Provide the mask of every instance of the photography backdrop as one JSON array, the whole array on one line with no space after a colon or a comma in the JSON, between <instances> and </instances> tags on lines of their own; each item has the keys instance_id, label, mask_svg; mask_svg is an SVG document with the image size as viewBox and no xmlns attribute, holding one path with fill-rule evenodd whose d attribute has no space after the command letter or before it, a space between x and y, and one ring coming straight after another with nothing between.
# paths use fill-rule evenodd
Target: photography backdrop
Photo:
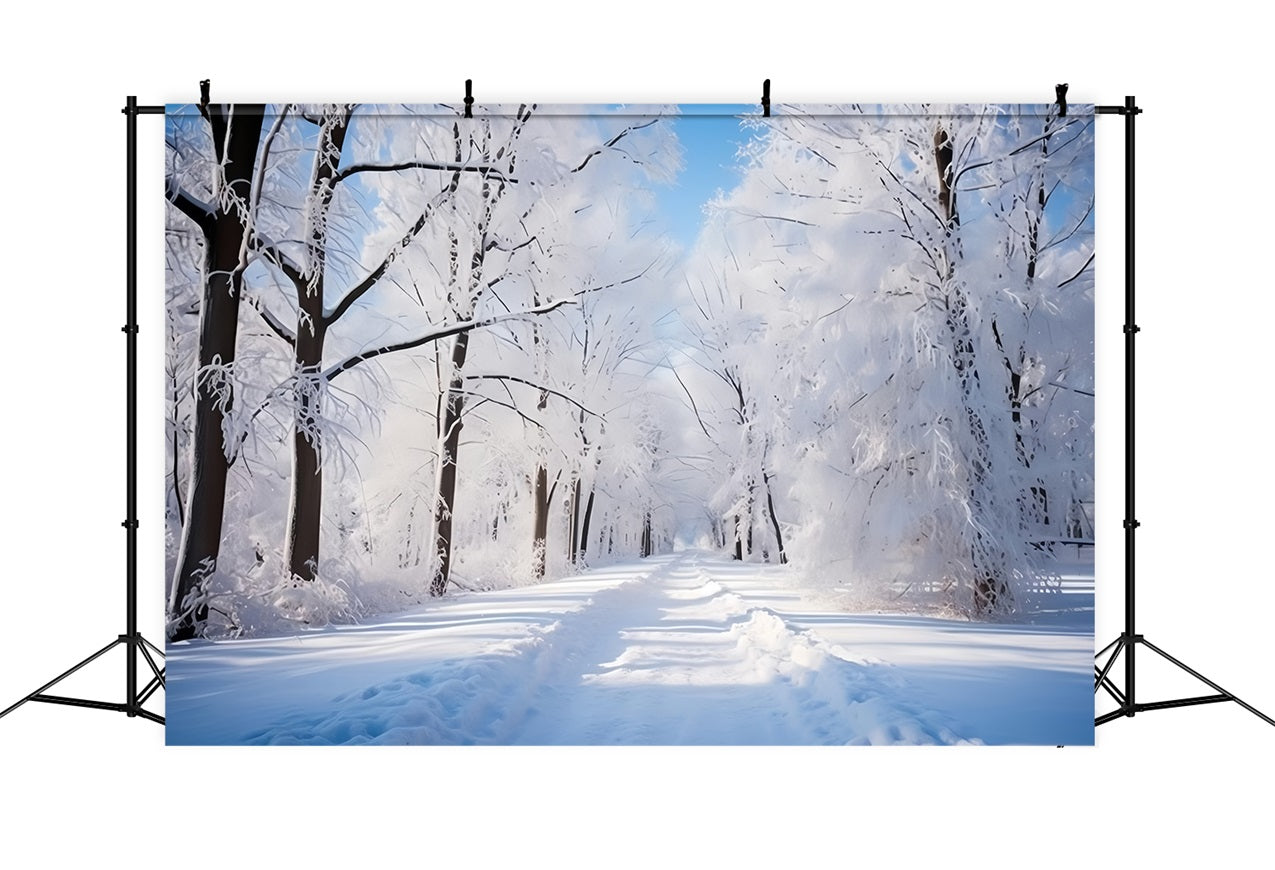
<instances>
[{"instance_id":1,"label":"photography backdrop","mask_svg":"<svg viewBox=\"0 0 1275 870\"><path fill-rule=\"evenodd\" d=\"M316 65L313 41L280 39L265 53L259 40L187 40L175 51L174 35L206 26L206 10L143 2L128 22L113 7L86 7L67 29L61 7L28 9L29 29L0 60L15 103L34 79L45 96L74 94L102 124L103 160L96 174L107 232L84 234L75 251L81 262L101 264L109 286L76 295L78 315L59 325L74 354L48 355L46 293L19 294L5 323L12 351L46 361L48 377L11 383L10 401L42 410L51 426L8 427L0 435L7 450L24 455L8 471L26 509L10 520L16 576L47 577L50 555L66 548L66 528L47 519L65 510L66 490L46 484L70 454L114 470L76 495L77 547L100 556L101 570L65 586L76 606L54 608L57 617L13 620L4 682L12 699L21 696L80 654L82 640L116 630L121 611L121 469L114 464L123 450L119 375L69 408L51 401L49 382L77 378L87 356L109 368L121 366L123 95L137 93L144 102L193 100L199 80L212 75L215 95L259 102L279 95L388 101L459 98L461 80L475 76L480 102L535 94L549 101L757 99L757 82L771 76L776 100L915 99L937 90L947 99L1047 100L1056 81L1070 80L1074 97L1112 102L1135 93L1147 112L1139 118L1140 286L1167 289L1140 307L1142 372L1178 369L1183 378L1141 378L1139 457L1154 467L1177 468L1205 430L1234 459L1182 475L1145 474L1139 480L1143 590L1138 617L1150 631L1265 710L1275 703L1259 639L1275 603L1262 547L1267 521L1259 511L1206 510L1275 486L1269 463L1241 463L1247 424L1232 430L1199 421L1225 420L1251 405L1249 379L1219 377L1211 365L1181 372L1181 341L1189 336L1199 357L1257 372L1265 363L1264 325L1275 315L1275 300L1252 280L1249 258L1192 254L1231 249L1236 225L1262 226L1266 205L1241 186L1154 184L1181 171L1182 151L1150 144L1171 141L1181 122L1178 105L1208 105L1231 131L1263 98L1264 33L1254 12L1231 3L1226 13L1163 19L1162 40L1130 40L1146 29L1142 10L1077 0L1064 16L1055 8L1005 4L1000 14L949 16L944 26L899 32L898 9L863 7L831 14L819 3L724 16L719 9L655 1L625 21L623 40L583 3L491 6L506 26L484 29L480 52L473 39L430 39L427 52L418 26L384 28L378 37L342 45L344 63ZM852 852L879 860L941 860L957 868L1041 854L1043 836L1055 867L1117 858L1242 862L1261 847L1265 806L1246 798L1269 728L1232 704L1141 717L1100 729L1096 749L828 753L797 748L332 752L323 749L254 753L256 782L290 781L299 767L333 793L357 793L369 783L429 783L436 856L509 862L550 847L567 862L613 850L618 866L668 859L751 862L847 854L847 817L871 836L853 838ZM121 781L145 788L169 781L175 757L186 771L224 770L241 754L219 747L164 747L164 731L146 722L40 705L6 719L6 777L24 794L10 819L33 840L60 842L67 856L127 849L155 859L189 847L191 804L184 800L151 801L151 837L138 843L137 803L103 800ZM1110 542L1120 536L1121 301L1100 293L1097 332L1103 444L1099 446L1099 532ZM67 200L82 190L80 175L55 184L42 172L13 173L28 257L14 258L12 278L38 288L48 279L48 263L65 260ZM244 817L278 819L239 831L243 851L281 862L296 855L296 839L278 833L313 825L313 803L281 800L277 788L243 788L235 795ZM1122 138L1099 118L1098 189L1104 290L1121 269ZM1040 823L1042 807L1079 808L1118 781L1139 783L1138 798L1122 804L1120 831L1100 846L1088 837L1053 837ZM143 517L143 610L146 637L163 636L164 562L162 502ZM420 823L421 800L345 801L341 815L348 831L411 830ZM314 866L420 855L417 836L330 838ZM1086 47L1083 72L1064 51L1035 74L1011 73L1006 52L975 50L986 45L1021 45L1025 34L1052 33L1058 44ZM162 207L142 214L143 308L163 310ZM1121 547L1102 548L1099 564L1098 636L1115 637L1121 626ZM140 333L152 385L142 385L142 416L163 416L163 324L154 319ZM296 11L227 0L226 11L270 34L292 32ZM163 186L163 137L141 137L142 198L160 204ZM145 427L143 492L163 494L164 431ZM749 816L750 837L715 836L740 818L736 799L745 783L766 801L766 825ZM7 593L14 613L49 614L50 583L15 584ZM970 814L991 804L1003 813L985 849L952 849L970 833ZM45 137L42 152L47 163L78 165L83 137ZM1228 88L1181 60L1183 45L1234 72ZM926 814L926 837L906 811L922 785L932 806L960 806L970 811ZM1191 304L1191 288L1234 287L1242 318L1231 305ZM1138 678L1141 692L1191 690L1167 670ZM0 139L6 165L18 165L30 152L25 136ZM118 691L119 669L83 675L103 697ZM76 422L82 413L112 424L86 445ZM1229 578L1234 596L1201 594L1201 578ZM1196 824L1163 838L1164 822L1189 809ZM1189 233L1175 232L1179 219L1220 211L1235 221L1191 220ZM1004 801L1006 782L1020 782L1025 800ZM1079 823L1069 809L1058 809L1057 826ZM388 7L413 22L413 4ZM76 837L66 837L68 815L78 819Z\"/></svg>"},{"instance_id":2,"label":"photography backdrop","mask_svg":"<svg viewBox=\"0 0 1275 870\"><path fill-rule=\"evenodd\" d=\"M1091 106L783 105L769 118L746 106L544 106L481 106L321 105L170 105L166 123L169 737L171 743L1091 743L1094 531L1094 118Z\"/></svg>"}]
</instances>

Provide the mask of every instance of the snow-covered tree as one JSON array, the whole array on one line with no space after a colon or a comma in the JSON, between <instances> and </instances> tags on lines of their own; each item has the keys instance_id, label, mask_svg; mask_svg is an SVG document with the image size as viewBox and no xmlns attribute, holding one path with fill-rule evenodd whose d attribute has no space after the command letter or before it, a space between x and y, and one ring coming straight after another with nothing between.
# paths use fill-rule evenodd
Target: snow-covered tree
<instances>
[{"instance_id":1,"label":"snow-covered tree","mask_svg":"<svg viewBox=\"0 0 1275 870\"><path fill-rule=\"evenodd\" d=\"M247 267L253 179L263 119L262 106L201 105L198 115L169 115L166 147L168 219L169 231L179 231L193 224L199 235L199 269L203 285L199 316L198 365L194 386L193 433L187 505L169 604L169 636L174 639L190 637L208 614L202 584L215 571L220 550L227 474L233 449L227 419L234 406L234 369L244 271Z\"/></svg>"},{"instance_id":2,"label":"snow-covered tree","mask_svg":"<svg viewBox=\"0 0 1275 870\"><path fill-rule=\"evenodd\" d=\"M699 314L690 318L699 346L687 356L724 380L715 405L697 398L702 422L729 409L746 437L726 439L706 430L730 454L731 475L718 493L717 511L756 522L759 478L779 481L772 503L793 527L784 550L804 567L853 578L856 583L946 590L954 604L973 613L1011 612L1034 580L1033 545L1044 535L1042 510L1028 508L1046 489L1047 468L1074 468L1083 424L1069 427L1070 446L1046 437L1050 407L1092 398L1091 376L1080 358L1091 349L1092 326L1079 318L1089 310L1084 273L1092 257L1090 201L1069 191L1091 189L1091 162L1079 158L1093 118L1079 114L1061 120L1048 111L1011 115L998 107L920 107L887 116L845 107L805 110L758 121L741 184L715 202L716 220L701 239L699 277L687 291ZM766 357L746 352L733 364L723 347L768 348ZM704 299L730 301L709 312Z\"/></svg>"}]
</instances>

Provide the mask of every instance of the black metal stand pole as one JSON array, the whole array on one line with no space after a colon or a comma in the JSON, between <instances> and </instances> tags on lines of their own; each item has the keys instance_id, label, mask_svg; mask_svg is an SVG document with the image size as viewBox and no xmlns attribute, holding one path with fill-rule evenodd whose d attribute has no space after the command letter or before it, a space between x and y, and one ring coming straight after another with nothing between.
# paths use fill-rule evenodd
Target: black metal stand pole
<instances>
[{"instance_id":1,"label":"black metal stand pole","mask_svg":"<svg viewBox=\"0 0 1275 870\"><path fill-rule=\"evenodd\" d=\"M1140 524L1135 518L1135 336L1140 330L1135 321L1135 119L1140 111L1133 96L1127 96L1123 106L1096 106L1097 114L1123 114L1125 122L1125 321L1123 328L1125 343L1126 436L1125 441L1125 626L1122 634L1095 655L1095 694L1102 688L1118 703L1118 709L1095 718L1095 727L1122 717L1130 717L1145 711L1232 701L1274 726L1275 720L1240 699L1148 641L1135 630L1135 533ZM1144 703L1136 701L1136 650L1140 644L1214 690L1216 694ZM1111 671L1120 654L1124 654L1124 691L1113 682ZM1101 667L1096 663L1111 652Z\"/></svg>"},{"instance_id":2,"label":"black metal stand pole","mask_svg":"<svg viewBox=\"0 0 1275 870\"><path fill-rule=\"evenodd\" d=\"M126 632L102 648L15 703L0 712L1 719L29 701L125 712L129 718L140 717L162 724L165 718L143 708L143 704L157 691L165 686L165 670L155 659L164 659L164 652L140 635L137 623L137 345L137 115L142 114L163 114L163 106L139 107L135 96L128 96L123 112L126 117L126 323L122 330L126 335L126 518L122 524L126 531ZM125 700L119 703L48 694L48 690L118 646L124 646L126 655ZM152 674L150 681L139 691L137 684L139 654L144 658Z\"/></svg>"}]
</instances>

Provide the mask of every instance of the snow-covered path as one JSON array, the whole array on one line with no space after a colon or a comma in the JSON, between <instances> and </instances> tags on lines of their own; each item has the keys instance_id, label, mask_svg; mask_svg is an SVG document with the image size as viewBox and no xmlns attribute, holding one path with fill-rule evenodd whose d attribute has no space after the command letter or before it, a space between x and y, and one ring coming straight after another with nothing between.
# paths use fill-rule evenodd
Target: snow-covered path
<instances>
[{"instance_id":1,"label":"snow-covered path","mask_svg":"<svg viewBox=\"0 0 1275 870\"><path fill-rule=\"evenodd\" d=\"M776 570L726 561L710 554L689 552L595 570L567 580L517 590L461 596L373 624L326 629L292 637L173 645L169 652L168 741L176 743L822 744L830 743L1092 742L1091 628L1082 596L1061 625L983 625L913 616L847 614L815 603L780 584Z\"/></svg>"}]
</instances>

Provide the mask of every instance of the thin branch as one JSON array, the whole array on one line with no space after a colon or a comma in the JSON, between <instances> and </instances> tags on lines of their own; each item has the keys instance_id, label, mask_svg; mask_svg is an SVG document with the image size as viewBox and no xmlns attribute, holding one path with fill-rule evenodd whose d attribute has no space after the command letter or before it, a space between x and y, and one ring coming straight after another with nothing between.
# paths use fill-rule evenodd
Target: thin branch
<instances>
[{"instance_id":1,"label":"thin branch","mask_svg":"<svg viewBox=\"0 0 1275 870\"><path fill-rule=\"evenodd\" d=\"M517 178L503 174L500 170L487 166L448 162L428 161L407 161L393 164L353 164L338 172L333 179L333 185L353 175L364 172L395 172L410 169L423 169L450 172L475 172L508 183L519 183Z\"/></svg>"},{"instance_id":2,"label":"thin branch","mask_svg":"<svg viewBox=\"0 0 1275 870\"><path fill-rule=\"evenodd\" d=\"M516 382L535 388L544 392L561 398L588 414L599 419L604 419L603 415L594 412L576 400L561 392L519 377L507 375L487 374L483 375L469 375L464 377L465 380L495 380Z\"/></svg>"},{"instance_id":3,"label":"thin branch","mask_svg":"<svg viewBox=\"0 0 1275 870\"><path fill-rule=\"evenodd\" d=\"M548 431L540 422L530 417L519 409L514 404L506 403L491 397L465 391L459 391L464 395L479 399L480 400L464 408L464 414L468 415L486 403L491 403L511 410L526 422L536 426L544 431Z\"/></svg>"},{"instance_id":4,"label":"thin branch","mask_svg":"<svg viewBox=\"0 0 1275 870\"><path fill-rule=\"evenodd\" d=\"M339 320L354 303L371 289L415 238L425 226L436 207L444 201L449 188L444 188L428 203L415 223L391 249L382 262L345 296L324 320L329 325Z\"/></svg>"},{"instance_id":5,"label":"thin branch","mask_svg":"<svg viewBox=\"0 0 1275 870\"><path fill-rule=\"evenodd\" d=\"M675 366L670 364L669 369L673 374L675 378L686 394L690 403L695 417L702 430L711 443L716 443L714 438L707 429L691 393L677 371Z\"/></svg>"},{"instance_id":6,"label":"thin branch","mask_svg":"<svg viewBox=\"0 0 1275 870\"><path fill-rule=\"evenodd\" d=\"M249 227L252 238L250 248L260 254L294 284L299 293L304 294L308 286L307 278L300 268L289 260L277 246L266 242Z\"/></svg>"},{"instance_id":7,"label":"thin branch","mask_svg":"<svg viewBox=\"0 0 1275 870\"><path fill-rule=\"evenodd\" d=\"M257 213L264 188L265 177L272 146L287 116L290 106L288 104L276 117L264 141L261 155L253 185L252 200L249 217L254 220Z\"/></svg>"},{"instance_id":8,"label":"thin branch","mask_svg":"<svg viewBox=\"0 0 1275 870\"><path fill-rule=\"evenodd\" d=\"M584 169L593 157L600 155L604 151L611 148L615 145L623 138L632 132L646 128L658 122L659 118L655 118L645 123L629 126L605 143L602 147L598 148L587 155L581 164L570 172L577 173Z\"/></svg>"},{"instance_id":9,"label":"thin branch","mask_svg":"<svg viewBox=\"0 0 1275 870\"><path fill-rule=\"evenodd\" d=\"M338 375L366 361L382 355L418 347L447 337L509 320L522 319L547 313L565 305L577 304L574 298L562 298L528 309L460 322L428 333L418 338L362 352L330 368L323 373L323 377L330 382Z\"/></svg>"},{"instance_id":10,"label":"thin branch","mask_svg":"<svg viewBox=\"0 0 1275 870\"><path fill-rule=\"evenodd\" d=\"M259 301L252 306L256 309L267 327L291 346L295 348L296 342L296 336L262 304Z\"/></svg>"},{"instance_id":11,"label":"thin branch","mask_svg":"<svg viewBox=\"0 0 1275 870\"><path fill-rule=\"evenodd\" d=\"M1089 267L1093 263L1096 255L1092 252L1085 263L1073 276L1062 282L1057 286L1060 289L1080 277Z\"/></svg>"},{"instance_id":12,"label":"thin branch","mask_svg":"<svg viewBox=\"0 0 1275 870\"><path fill-rule=\"evenodd\" d=\"M603 285L598 286L574 292L574 296L579 297L591 293L599 292L621 286L639 279L645 276L648 271L656 264L654 260L641 271L626 278Z\"/></svg>"},{"instance_id":13,"label":"thin branch","mask_svg":"<svg viewBox=\"0 0 1275 870\"><path fill-rule=\"evenodd\" d=\"M166 199L175 206L207 234L211 232L212 224L214 220L214 213L211 206L198 199L183 189L171 175L166 182Z\"/></svg>"},{"instance_id":14,"label":"thin branch","mask_svg":"<svg viewBox=\"0 0 1275 870\"><path fill-rule=\"evenodd\" d=\"M1051 381L1048 385L1082 395L1089 397L1095 397L1095 393L1068 386L1063 384Z\"/></svg>"}]
</instances>

